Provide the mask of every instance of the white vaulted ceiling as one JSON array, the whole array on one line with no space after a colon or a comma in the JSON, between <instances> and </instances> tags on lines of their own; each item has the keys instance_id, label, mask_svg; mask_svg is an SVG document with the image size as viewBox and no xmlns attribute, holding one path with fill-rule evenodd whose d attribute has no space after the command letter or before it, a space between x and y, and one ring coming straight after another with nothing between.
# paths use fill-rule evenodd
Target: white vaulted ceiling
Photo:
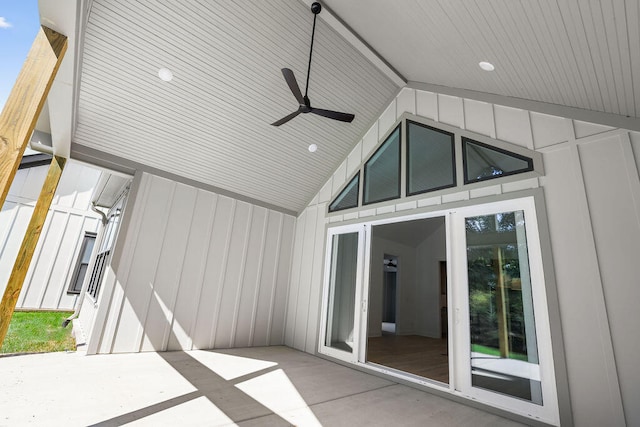
<instances>
[{"instance_id":1,"label":"white vaulted ceiling","mask_svg":"<svg viewBox=\"0 0 640 427\"><path fill-rule=\"evenodd\" d=\"M283 67L292 68L304 94L313 15L305 3L290 0L250 1L160 1L96 0L92 3L85 35L81 83L77 113L77 129L73 141L76 152L85 147L138 163L293 212L301 211L396 93L399 88L368 60L320 18L317 23L309 90L312 106L357 114L350 125L306 113L277 128L269 124L296 110L298 106L281 73ZM169 68L175 77L170 83L158 79L158 69ZM314 142L319 148L316 153L309 153L308 146Z\"/></svg>"},{"instance_id":2,"label":"white vaulted ceiling","mask_svg":"<svg viewBox=\"0 0 640 427\"><path fill-rule=\"evenodd\" d=\"M591 1L575 0L547 0L533 1L511 0L410 0L399 2L380 0L325 0L326 5L344 21L409 81L420 82L465 89L632 117L640 117L640 3L636 0ZM479 61L489 61L497 68L492 72L482 72L478 66Z\"/></svg>"},{"instance_id":3,"label":"white vaulted ceiling","mask_svg":"<svg viewBox=\"0 0 640 427\"><path fill-rule=\"evenodd\" d=\"M631 129L640 130L640 5L637 0L603 2L575 0L518 1L434 0L325 0L317 24L309 93L313 106L354 113L356 120L349 125L306 113L277 129L269 124L298 108L279 70L291 67L304 93L312 21L311 0L189 0L178 2L167 0L76 0L89 9L78 56L81 60L71 155L157 171L287 212L300 212L355 146L407 80L413 85L426 84L445 94L448 89L539 103L542 109L559 107L598 118L621 120ZM163 66L174 72L173 82L162 82L156 74ZM495 72L484 72L477 66L481 60L495 64ZM312 142L320 148L313 155L306 149ZM41 4L57 5L56 0L40 0Z\"/></svg>"}]
</instances>

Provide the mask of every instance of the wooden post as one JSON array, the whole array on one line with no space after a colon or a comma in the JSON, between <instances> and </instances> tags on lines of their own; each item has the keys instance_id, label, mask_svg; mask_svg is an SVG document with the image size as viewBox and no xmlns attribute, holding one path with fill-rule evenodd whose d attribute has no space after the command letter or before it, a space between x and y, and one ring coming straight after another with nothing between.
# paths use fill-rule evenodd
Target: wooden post
<instances>
[{"instance_id":1,"label":"wooden post","mask_svg":"<svg viewBox=\"0 0 640 427\"><path fill-rule=\"evenodd\" d=\"M43 26L38 33L0 116L0 207L4 203L10 187L45 101L67 47L67 38L60 34L48 28Z\"/></svg>"},{"instance_id":2,"label":"wooden post","mask_svg":"<svg viewBox=\"0 0 640 427\"><path fill-rule=\"evenodd\" d=\"M0 304L0 347L1 347L5 337L32 258L61 175L66 161L64 157L53 156L50 167L23 240L10 277Z\"/></svg>"},{"instance_id":3,"label":"wooden post","mask_svg":"<svg viewBox=\"0 0 640 427\"><path fill-rule=\"evenodd\" d=\"M496 292L496 299L498 327L498 333L500 356L503 358L509 358L509 336L508 319L507 315L508 311L508 291L505 286L503 266L504 267L503 250L499 247L495 249L497 261L496 272L497 277Z\"/></svg>"}]
</instances>

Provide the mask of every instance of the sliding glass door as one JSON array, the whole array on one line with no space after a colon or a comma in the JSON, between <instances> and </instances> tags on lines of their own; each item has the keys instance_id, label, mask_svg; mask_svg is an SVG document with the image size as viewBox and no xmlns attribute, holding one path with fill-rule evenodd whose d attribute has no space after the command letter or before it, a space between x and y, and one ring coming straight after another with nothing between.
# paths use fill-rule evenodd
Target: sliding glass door
<instances>
[{"instance_id":1,"label":"sliding glass door","mask_svg":"<svg viewBox=\"0 0 640 427\"><path fill-rule=\"evenodd\" d=\"M553 423L557 412L553 369L542 267L535 211L532 199L522 199L461 209L454 214L459 243L456 247L457 274L459 281L457 288L460 327L458 333L457 370L459 374L458 389L471 397L504 407L513 408Z\"/></svg>"},{"instance_id":2,"label":"sliding glass door","mask_svg":"<svg viewBox=\"0 0 640 427\"><path fill-rule=\"evenodd\" d=\"M321 327L318 352L423 385L440 389L552 424L558 424L558 406L545 285L534 198L528 197L473 206L446 209L421 215L329 228L326 249Z\"/></svg>"}]
</instances>

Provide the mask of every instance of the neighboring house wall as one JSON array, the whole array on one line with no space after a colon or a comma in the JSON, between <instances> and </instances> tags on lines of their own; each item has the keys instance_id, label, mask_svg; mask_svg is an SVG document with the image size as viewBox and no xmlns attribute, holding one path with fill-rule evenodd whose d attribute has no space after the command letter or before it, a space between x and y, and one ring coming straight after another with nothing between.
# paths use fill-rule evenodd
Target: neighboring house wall
<instances>
[{"instance_id":1,"label":"neighboring house wall","mask_svg":"<svg viewBox=\"0 0 640 427\"><path fill-rule=\"evenodd\" d=\"M90 332L87 352L110 353L165 350L181 350L276 345L283 343L287 293L295 217L145 173L139 173L134 180L111 263L104 277L95 315L81 313L80 320L86 319L83 329ZM93 304L87 304L89 312L94 310Z\"/></svg>"},{"instance_id":2,"label":"neighboring house wall","mask_svg":"<svg viewBox=\"0 0 640 427\"><path fill-rule=\"evenodd\" d=\"M74 310L79 295L67 293L81 248L85 232L97 232L99 224L98 215L90 210L91 197L101 171L69 160L64 170L54 197L22 288L17 304L18 309ZM0 214L0 293L4 291L29 222L48 170L47 165L18 170Z\"/></svg>"},{"instance_id":3,"label":"neighboring house wall","mask_svg":"<svg viewBox=\"0 0 640 427\"><path fill-rule=\"evenodd\" d=\"M417 206L441 205L458 200L477 200L481 203L483 198L538 187L544 188L554 265L544 266L555 270L573 416L576 425L625 425L640 424L640 368L636 360L640 352L639 315L640 288L638 280L640 276L640 183L638 172L640 161L640 133L633 132L466 99L406 88L394 100L299 217L297 222L287 318L285 345L311 353L315 353L318 340L326 224L338 224L344 220L368 219L382 213L409 213ZM418 203L399 200L397 204L386 203L383 208L369 207L343 215L327 216L327 205L404 111L542 152L546 176L495 185L445 196L431 196L427 193Z\"/></svg>"}]
</instances>

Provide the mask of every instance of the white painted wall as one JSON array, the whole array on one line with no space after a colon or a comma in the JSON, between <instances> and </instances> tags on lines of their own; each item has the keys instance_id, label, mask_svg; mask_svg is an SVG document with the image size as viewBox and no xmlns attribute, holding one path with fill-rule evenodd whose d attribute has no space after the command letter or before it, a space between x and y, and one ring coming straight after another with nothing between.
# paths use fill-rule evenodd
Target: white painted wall
<instances>
[{"instance_id":1,"label":"white painted wall","mask_svg":"<svg viewBox=\"0 0 640 427\"><path fill-rule=\"evenodd\" d=\"M85 325L91 331L88 346L89 352L112 353L165 350L180 350L275 345L283 344L286 306L295 218L287 215L145 173L136 178L126 209L111 265L103 282L93 326Z\"/></svg>"},{"instance_id":2,"label":"white painted wall","mask_svg":"<svg viewBox=\"0 0 640 427\"><path fill-rule=\"evenodd\" d=\"M640 181L638 171L640 160L640 134L629 131L435 93L405 88L382 114L299 217L296 231L285 340L286 344L313 354L318 333L321 273L323 264L324 226L385 213L408 213L419 207L445 204L457 200L472 200L541 186L545 193L553 263L547 269L555 269L558 302L566 359L571 408L575 425L640 425L640 366L636 359L640 351L640 334L636 331L640 321L638 306L640 299ZM376 146L404 111L494 138L498 138L543 153L545 176L490 186L442 196L432 196L389 204L380 209L370 205L354 212L326 217L326 206ZM570 410L566 404L560 411Z\"/></svg>"},{"instance_id":3,"label":"white painted wall","mask_svg":"<svg viewBox=\"0 0 640 427\"><path fill-rule=\"evenodd\" d=\"M99 216L90 210L91 197L101 172L95 169L70 160L66 164L44 225L17 303L18 309L73 310L79 295L67 293L81 248L85 232L97 232L99 224ZM19 249L48 170L48 165L18 170L0 214L0 294L4 291Z\"/></svg>"},{"instance_id":4,"label":"white painted wall","mask_svg":"<svg viewBox=\"0 0 640 427\"><path fill-rule=\"evenodd\" d=\"M415 248L396 242L373 236L372 245L370 281L369 322L370 327L369 336L381 336L382 308L382 297L384 280L383 263L385 254L398 256L398 269L396 289L396 334L401 335L415 334L416 330L415 307L419 283L416 273L416 253Z\"/></svg>"},{"instance_id":5,"label":"white painted wall","mask_svg":"<svg viewBox=\"0 0 640 427\"><path fill-rule=\"evenodd\" d=\"M440 303L440 262L446 260L446 244L445 225L443 220L441 225L416 248L416 266L419 285L416 292L414 312L415 314L416 334L433 338L442 338Z\"/></svg>"}]
</instances>

